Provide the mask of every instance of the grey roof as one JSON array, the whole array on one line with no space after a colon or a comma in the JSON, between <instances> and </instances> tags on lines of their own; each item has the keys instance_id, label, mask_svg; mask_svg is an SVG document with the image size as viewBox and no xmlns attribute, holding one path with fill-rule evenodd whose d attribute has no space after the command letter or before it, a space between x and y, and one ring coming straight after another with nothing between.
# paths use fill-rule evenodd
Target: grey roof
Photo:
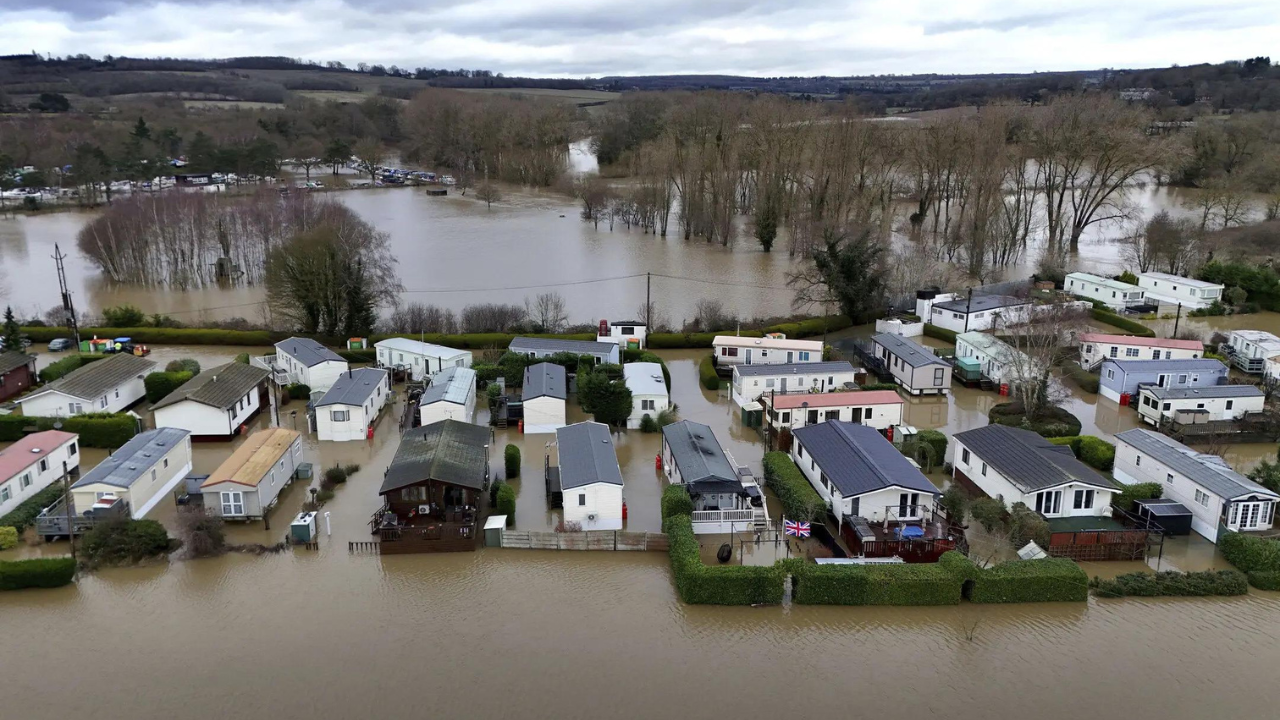
<instances>
[{"instance_id":1,"label":"grey roof","mask_svg":"<svg viewBox=\"0 0 1280 720\"><path fill-rule=\"evenodd\" d=\"M933 307L955 312L965 313L970 312L979 312L1020 305L1029 304L1031 300L1005 295L974 295L971 300L968 297L934 304Z\"/></svg>"},{"instance_id":2,"label":"grey roof","mask_svg":"<svg viewBox=\"0 0 1280 720\"><path fill-rule=\"evenodd\" d=\"M1122 441L1194 482L1215 495L1228 500L1252 494L1275 498L1280 496L1235 471L1220 457L1198 452L1166 436L1140 428L1135 428L1116 435L1117 441Z\"/></svg>"},{"instance_id":3,"label":"grey roof","mask_svg":"<svg viewBox=\"0 0 1280 720\"><path fill-rule=\"evenodd\" d=\"M620 486L624 484L611 436L606 425L595 422L583 422L556 429L560 474L560 487L565 490L597 483L606 483Z\"/></svg>"},{"instance_id":4,"label":"grey roof","mask_svg":"<svg viewBox=\"0 0 1280 720\"><path fill-rule=\"evenodd\" d=\"M313 339L307 338L292 337L275 344L277 351L286 353L293 357L299 362L309 367L325 362L346 362L343 358L333 351Z\"/></svg>"},{"instance_id":5,"label":"grey roof","mask_svg":"<svg viewBox=\"0 0 1280 720\"><path fill-rule=\"evenodd\" d=\"M490 440L490 430L486 427L453 420L445 420L407 431L402 438L391 465L387 471L379 493L384 494L429 480L476 489L483 487L488 475L488 459L486 447Z\"/></svg>"},{"instance_id":6,"label":"grey roof","mask_svg":"<svg viewBox=\"0 0 1280 720\"><path fill-rule=\"evenodd\" d=\"M269 377L270 372L264 368L236 362L232 362L201 372L155 404L151 409L156 410L188 400L225 410L235 406L237 402Z\"/></svg>"},{"instance_id":7,"label":"grey roof","mask_svg":"<svg viewBox=\"0 0 1280 720\"><path fill-rule=\"evenodd\" d=\"M1157 399L1166 400L1201 398L1225 398L1258 397L1264 396L1264 392L1256 386L1248 385L1216 385L1194 388L1168 388L1157 386L1144 386L1139 389L1148 392Z\"/></svg>"},{"instance_id":8,"label":"grey roof","mask_svg":"<svg viewBox=\"0 0 1280 720\"><path fill-rule=\"evenodd\" d=\"M439 402L449 402L457 404L465 404L476 384L476 373L470 368L451 366L438 373L431 378L431 385L427 387L420 398L419 405L427 405Z\"/></svg>"},{"instance_id":9,"label":"grey roof","mask_svg":"<svg viewBox=\"0 0 1280 720\"><path fill-rule=\"evenodd\" d=\"M552 338L538 338L521 336L513 339L510 344L508 349L515 352L531 350L557 352L568 352L583 355L608 355L618 346L614 343L607 343L592 341L569 340Z\"/></svg>"},{"instance_id":10,"label":"grey roof","mask_svg":"<svg viewBox=\"0 0 1280 720\"><path fill-rule=\"evenodd\" d=\"M314 406L319 407L335 405L361 406L371 397L379 386L387 377L387 371L383 369L367 368L361 368L353 370L349 370L338 377L330 388Z\"/></svg>"},{"instance_id":11,"label":"grey roof","mask_svg":"<svg viewBox=\"0 0 1280 720\"><path fill-rule=\"evenodd\" d=\"M681 478L692 493L737 492L742 489L742 483L710 427L687 419L663 427L662 431L665 443L670 448L672 459L679 470Z\"/></svg>"},{"instance_id":12,"label":"grey roof","mask_svg":"<svg viewBox=\"0 0 1280 720\"><path fill-rule=\"evenodd\" d=\"M31 364L35 360L35 356L15 351L10 351L0 354L0 374L9 372L20 367Z\"/></svg>"},{"instance_id":13,"label":"grey roof","mask_svg":"<svg viewBox=\"0 0 1280 720\"><path fill-rule=\"evenodd\" d=\"M1032 431L996 424L958 433L953 436L1025 494L1074 482L1109 490L1117 489L1117 485L1077 459L1069 446L1055 445Z\"/></svg>"},{"instance_id":14,"label":"grey roof","mask_svg":"<svg viewBox=\"0 0 1280 720\"><path fill-rule=\"evenodd\" d=\"M854 372L855 368L847 361L823 361L821 362L782 364L738 365L734 366L735 371L742 377L793 375L820 373Z\"/></svg>"},{"instance_id":15,"label":"grey roof","mask_svg":"<svg viewBox=\"0 0 1280 720\"><path fill-rule=\"evenodd\" d=\"M1145 360L1109 359L1104 361L1115 365L1126 373L1143 372L1187 372L1210 371L1226 371L1226 366L1218 360L1209 358Z\"/></svg>"},{"instance_id":16,"label":"grey roof","mask_svg":"<svg viewBox=\"0 0 1280 720\"><path fill-rule=\"evenodd\" d=\"M144 475L170 451L190 434L187 430L167 427L150 430L136 435L107 458L82 476L72 487L76 488L98 483L127 488Z\"/></svg>"},{"instance_id":17,"label":"grey roof","mask_svg":"<svg viewBox=\"0 0 1280 720\"><path fill-rule=\"evenodd\" d=\"M94 361L81 367L30 396L26 400L52 390L74 397L87 400L94 400L106 394L113 389L140 375L145 375L157 364L153 361L126 353L119 353L103 359Z\"/></svg>"},{"instance_id":18,"label":"grey roof","mask_svg":"<svg viewBox=\"0 0 1280 720\"><path fill-rule=\"evenodd\" d=\"M947 365L947 362L936 355L929 349L913 341L892 333L881 333L873 336L872 340L912 367L922 367L934 364Z\"/></svg>"},{"instance_id":19,"label":"grey roof","mask_svg":"<svg viewBox=\"0 0 1280 720\"><path fill-rule=\"evenodd\" d=\"M897 487L932 494L940 493L939 489L891 443L873 428L859 424L836 421L829 421L793 430L794 436L818 465L829 481L847 498L893 487Z\"/></svg>"},{"instance_id":20,"label":"grey roof","mask_svg":"<svg viewBox=\"0 0 1280 720\"><path fill-rule=\"evenodd\" d=\"M563 366L544 362L526 367L523 381L522 400L528 400L545 396L561 399L567 399L567 389L566 372Z\"/></svg>"}]
</instances>

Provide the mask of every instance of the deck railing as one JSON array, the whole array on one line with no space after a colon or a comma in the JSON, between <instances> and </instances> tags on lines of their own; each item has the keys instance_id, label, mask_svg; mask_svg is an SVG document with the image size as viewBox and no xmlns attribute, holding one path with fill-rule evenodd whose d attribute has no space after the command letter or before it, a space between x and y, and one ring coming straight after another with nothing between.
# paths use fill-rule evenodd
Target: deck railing
<instances>
[{"instance_id":1,"label":"deck railing","mask_svg":"<svg viewBox=\"0 0 1280 720\"><path fill-rule=\"evenodd\" d=\"M713 510L693 511L691 519L692 523L709 522L742 522L747 523L755 521L757 511L753 509L744 509L742 510Z\"/></svg>"}]
</instances>

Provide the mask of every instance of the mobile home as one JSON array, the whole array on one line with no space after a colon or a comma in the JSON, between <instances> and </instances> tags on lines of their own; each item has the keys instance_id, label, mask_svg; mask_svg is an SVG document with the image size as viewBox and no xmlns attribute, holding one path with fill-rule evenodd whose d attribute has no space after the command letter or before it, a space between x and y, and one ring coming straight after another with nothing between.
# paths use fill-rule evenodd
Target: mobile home
<instances>
[{"instance_id":1,"label":"mobile home","mask_svg":"<svg viewBox=\"0 0 1280 720\"><path fill-rule=\"evenodd\" d=\"M300 433L286 428L270 428L256 431L220 465L209 476L200 486L206 513L229 520L247 520L262 519L275 504L281 491L291 483L302 460L302 441Z\"/></svg>"}]
</instances>

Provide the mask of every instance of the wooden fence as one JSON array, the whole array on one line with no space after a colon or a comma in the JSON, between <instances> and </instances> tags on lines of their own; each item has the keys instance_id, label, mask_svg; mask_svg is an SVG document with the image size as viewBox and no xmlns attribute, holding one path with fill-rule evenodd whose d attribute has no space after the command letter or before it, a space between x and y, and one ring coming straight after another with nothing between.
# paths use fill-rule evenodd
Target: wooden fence
<instances>
[{"instance_id":1,"label":"wooden fence","mask_svg":"<svg viewBox=\"0 0 1280 720\"><path fill-rule=\"evenodd\" d=\"M629 532L619 531L558 532L503 530L501 547L507 548L549 550L651 551L667 552L669 546L667 536L661 533Z\"/></svg>"}]
</instances>

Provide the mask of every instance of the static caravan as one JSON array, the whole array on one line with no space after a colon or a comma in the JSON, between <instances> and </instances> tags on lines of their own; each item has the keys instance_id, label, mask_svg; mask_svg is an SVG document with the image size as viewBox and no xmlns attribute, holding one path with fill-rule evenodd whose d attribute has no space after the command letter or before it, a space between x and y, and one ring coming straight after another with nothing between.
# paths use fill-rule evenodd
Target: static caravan
<instances>
[{"instance_id":1,"label":"static caravan","mask_svg":"<svg viewBox=\"0 0 1280 720\"><path fill-rule=\"evenodd\" d=\"M949 394L952 376L952 366L927 348L911 340L893 334L882 333L872 336L872 354L881 361L896 383L913 395L930 394Z\"/></svg>"},{"instance_id":2,"label":"static caravan","mask_svg":"<svg viewBox=\"0 0 1280 720\"><path fill-rule=\"evenodd\" d=\"M856 377L861 371L846 360L811 363L776 365L733 365L731 385L731 397L738 405L744 407L768 393L784 394L793 393L823 393L835 390L847 390L856 388Z\"/></svg>"},{"instance_id":3,"label":"static caravan","mask_svg":"<svg viewBox=\"0 0 1280 720\"><path fill-rule=\"evenodd\" d=\"M1038 372L1036 363L1023 353L993 335L977 332L967 332L956 335L956 357L971 359L979 364L982 375L995 383L1004 383L1013 382L1022 377L1028 377Z\"/></svg>"},{"instance_id":4,"label":"static caravan","mask_svg":"<svg viewBox=\"0 0 1280 720\"><path fill-rule=\"evenodd\" d=\"M660 413L670 406L669 396L661 365L657 363L644 362L628 363L623 366L625 384L632 394L633 410L627 421L627 426L630 430L640 428L643 416L648 415L656 421Z\"/></svg>"},{"instance_id":5,"label":"static caravan","mask_svg":"<svg viewBox=\"0 0 1280 720\"><path fill-rule=\"evenodd\" d=\"M431 378L431 383L424 391L419 401L419 425L426 425L443 420L450 419L470 423L473 419L477 396L476 385L476 373L468 367L449 367Z\"/></svg>"},{"instance_id":6,"label":"static caravan","mask_svg":"<svg viewBox=\"0 0 1280 720\"><path fill-rule=\"evenodd\" d=\"M728 453L724 451L709 426L687 420L682 420L664 427L661 457L663 471L670 483L685 488L693 502L692 525L694 534L722 534L765 529L768 523L767 501L760 486L748 468L736 464Z\"/></svg>"},{"instance_id":7,"label":"static caravan","mask_svg":"<svg viewBox=\"0 0 1280 720\"><path fill-rule=\"evenodd\" d=\"M1227 356L1231 364L1248 373L1260 374L1265 372L1268 359L1280 355L1280 337L1268 332L1255 330L1236 330L1228 333L1228 341L1220 346L1220 350Z\"/></svg>"},{"instance_id":8,"label":"static caravan","mask_svg":"<svg viewBox=\"0 0 1280 720\"><path fill-rule=\"evenodd\" d=\"M407 373L410 379L417 382L452 367L471 368L473 356L470 350L461 350L405 338L390 338L374 343L378 367L401 370Z\"/></svg>"},{"instance_id":9,"label":"static caravan","mask_svg":"<svg viewBox=\"0 0 1280 720\"><path fill-rule=\"evenodd\" d=\"M1005 295L973 295L940 302L935 300L930 306L930 314L925 318L929 323L958 333L970 331L988 330L997 325L1004 327L1022 324L1027 321L1033 305L1029 299Z\"/></svg>"},{"instance_id":10,"label":"static caravan","mask_svg":"<svg viewBox=\"0 0 1280 720\"><path fill-rule=\"evenodd\" d=\"M1167 421L1188 424L1238 420L1251 413L1261 413L1264 408L1265 393L1259 387L1248 385L1219 385L1196 388L1167 388L1154 385L1139 386L1136 403L1140 417L1149 424L1158 426Z\"/></svg>"},{"instance_id":11,"label":"static caravan","mask_svg":"<svg viewBox=\"0 0 1280 720\"><path fill-rule=\"evenodd\" d=\"M0 452L0 518L5 516L23 502L34 496L62 478L64 471L71 476L78 475L80 458L77 434L55 430L47 430L25 436Z\"/></svg>"},{"instance_id":12,"label":"static caravan","mask_svg":"<svg viewBox=\"0 0 1280 720\"><path fill-rule=\"evenodd\" d=\"M891 427L903 424L904 399L894 390L876 390L872 391L850 391L819 394L761 395L760 400L764 407L764 415L768 424L776 430L798 428L829 421L849 422L866 425L884 433Z\"/></svg>"},{"instance_id":13,"label":"static caravan","mask_svg":"<svg viewBox=\"0 0 1280 720\"><path fill-rule=\"evenodd\" d=\"M114 413L122 411L143 399L146 393L144 377L155 368L156 362L124 352L91 362L17 401L24 415L34 417L64 417L86 413Z\"/></svg>"},{"instance_id":14,"label":"static caravan","mask_svg":"<svg viewBox=\"0 0 1280 720\"><path fill-rule=\"evenodd\" d=\"M249 520L262 519L275 504L280 492L291 483L302 460L302 441L300 433L286 428L270 428L257 431L248 437L200 486L206 513L229 520Z\"/></svg>"},{"instance_id":15,"label":"static caravan","mask_svg":"<svg viewBox=\"0 0 1280 720\"><path fill-rule=\"evenodd\" d=\"M73 507L82 514L104 497L112 497L127 502L132 519L141 519L176 487L192 470L192 457L190 432L175 428L157 428L137 435L92 469L84 473L71 489Z\"/></svg>"},{"instance_id":16,"label":"static caravan","mask_svg":"<svg viewBox=\"0 0 1280 720\"><path fill-rule=\"evenodd\" d=\"M1119 403L1126 397L1136 397L1140 385L1154 385L1166 388L1199 388L1225 384L1229 371L1226 365L1215 359L1200 358L1181 360L1105 360L1100 370L1100 395Z\"/></svg>"},{"instance_id":17,"label":"static caravan","mask_svg":"<svg viewBox=\"0 0 1280 720\"><path fill-rule=\"evenodd\" d=\"M613 343L619 345L624 349L638 349L642 350L646 348L647 325L639 321L615 321L611 323L605 320L601 320L597 332L597 341Z\"/></svg>"},{"instance_id":18,"label":"static caravan","mask_svg":"<svg viewBox=\"0 0 1280 720\"><path fill-rule=\"evenodd\" d=\"M595 422L582 422L557 429L555 445L558 467L548 469L548 488L554 496L562 498L562 517L565 523L576 523L583 531L600 530L621 530L623 526L623 480L609 429L603 424Z\"/></svg>"},{"instance_id":19,"label":"static caravan","mask_svg":"<svg viewBox=\"0 0 1280 720\"><path fill-rule=\"evenodd\" d=\"M0 402L6 401L33 386L38 380L35 356L15 351L0 353Z\"/></svg>"},{"instance_id":20,"label":"static caravan","mask_svg":"<svg viewBox=\"0 0 1280 720\"><path fill-rule=\"evenodd\" d=\"M315 424L318 439L332 441L367 440L371 429L390 396L390 377L387 370L372 368L360 368L355 370L350 370L336 378L332 386L314 406Z\"/></svg>"},{"instance_id":21,"label":"static caravan","mask_svg":"<svg viewBox=\"0 0 1280 720\"><path fill-rule=\"evenodd\" d=\"M1126 335L1115 335L1099 333L1085 333L1079 336L1080 346L1080 363L1083 368L1092 370L1108 359L1124 359L1128 360L1141 359L1163 360L1176 359L1197 359L1203 356L1204 344L1197 340L1187 340L1143 337Z\"/></svg>"},{"instance_id":22,"label":"static caravan","mask_svg":"<svg viewBox=\"0 0 1280 720\"><path fill-rule=\"evenodd\" d=\"M1072 272L1065 277L1065 289L1070 293L1091 300L1099 301L1115 312L1123 311L1127 307L1145 304L1145 291L1138 286L1083 272Z\"/></svg>"},{"instance_id":23,"label":"static caravan","mask_svg":"<svg viewBox=\"0 0 1280 720\"><path fill-rule=\"evenodd\" d=\"M274 366L284 373L287 383L307 385L314 394L327 391L339 376L348 371L348 363L333 351L312 339L294 337L277 343Z\"/></svg>"},{"instance_id":24,"label":"static caravan","mask_svg":"<svg viewBox=\"0 0 1280 720\"><path fill-rule=\"evenodd\" d=\"M587 341L526 337L516 337L511 342L507 350L533 358L546 358L561 353L569 353L580 356L585 355L593 357L597 363L620 364L621 353L618 344Z\"/></svg>"},{"instance_id":25,"label":"static caravan","mask_svg":"<svg viewBox=\"0 0 1280 720\"><path fill-rule=\"evenodd\" d=\"M527 367L524 374L522 396L524 432L528 434L543 433L551 433L566 425L567 376L563 366L549 363L539 363Z\"/></svg>"},{"instance_id":26,"label":"static caravan","mask_svg":"<svg viewBox=\"0 0 1280 720\"><path fill-rule=\"evenodd\" d=\"M1189 309L1198 309L1207 307L1221 300L1225 287L1224 285L1158 272L1146 272L1138 275L1138 284L1145 292L1146 298L1166 304L1179 304Z\"/></svg>"},{"instance_id":27,"label":"static caravan","mask_svg":"<svg viewBox=\"0 0 1280 720\"><path fill-rule=\"evenodd\" d=\"M784 338L727 336L716 336L713 340L713 357L717 366L725 369L739 365L799 364L822 362L823 346L822 341L793 340Z\"/></svg>"},{"instance_id":28,"label":"static caravan","mask_svg":"<svg viewBox=\"0 0 1280 720\"><path fill-rule=\"evenodd\" d=\"M158 427L174 427L188 430L193 436L230 438L238 435L260 408L262 391L270 374L268 370L257 366L232 362L202 372L169 394L154 405L155 422Z\"/></svg>"}]
</instances>

